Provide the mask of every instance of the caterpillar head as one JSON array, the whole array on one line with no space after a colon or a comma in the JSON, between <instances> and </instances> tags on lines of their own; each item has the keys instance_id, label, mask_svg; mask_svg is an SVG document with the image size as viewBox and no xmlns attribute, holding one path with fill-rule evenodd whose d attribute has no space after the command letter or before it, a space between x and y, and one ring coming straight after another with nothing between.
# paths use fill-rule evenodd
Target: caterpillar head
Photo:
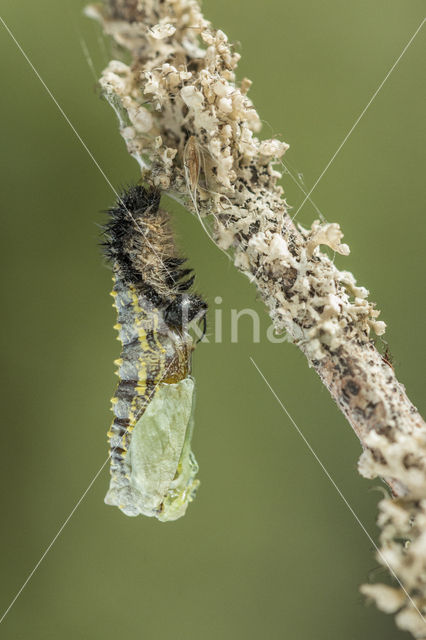
<instances>
[{"instance_id":1,"label":"caterpillar head","mask_svg":"<svg viewBox=\"0 0 426 640\"><path fill-rule=\"evenodd\" d=\"M206 316L208 305L200 296L193 294L180 294L165 308L164 318L167 325L174 328L186 330L189 324L194 321L203 321L203 333L200 339L204 337L206 330Z\"/></svg>"}]
</instances>

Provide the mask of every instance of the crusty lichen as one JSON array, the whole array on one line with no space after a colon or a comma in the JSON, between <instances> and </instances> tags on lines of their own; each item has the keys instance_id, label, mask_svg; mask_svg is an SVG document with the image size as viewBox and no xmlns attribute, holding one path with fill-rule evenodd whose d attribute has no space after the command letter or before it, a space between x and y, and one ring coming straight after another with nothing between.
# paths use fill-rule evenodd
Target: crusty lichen
<instances>
[{"instance_id":1,"label":"crusty lichen","mask_svg":"<svg viewBox=\"0 0 426 640\"><path fill-rule=\"evenodd\" d=\"M401 629L411 632L416 639L426 639L426 624L419 612L426 613L426 499L416 499L412 497L407 497L394 500L384 499L379 504L380 511L378 521L381 530L380 541L380 552L377 556L378 561L387 568L390 566L404 587L392 587L383 584L363 585L360 589L366 596L375 601L377 606L386 613L396 613L395 619L397 624Z\"/></svg>"},{"instance_id":2,"label":"crusty lichen","mask_svg":"<svg viewBox=\"0 0 426 640\"><path fill-rule=\"evenodd\" d=\"M426 494L426 427L388 363L379 355L370 337L383 334L386 327L365 288L357 285L352 273L338 269L321 246L347 257L350 248L341 242L343 234L338 224L314 222L310 229L296 228L288 215L276 167L289 146L284 141L258 139L261 121L247 93L252 82L245 78L238 83L235 73L239 58L223 32L212 28L195 0L110 0L108 7L91 6L87 13L100 21L104 29L131 58L129 63L112 60L100 78L104 94L118 115L120 130L128 149L140 164L142 177L182 202L203 220L209 221L214 242L231 255L235 266L255 283L279 332L287 332L288 338L300 347L359 436L364 450L359 467L365 477L384 477L399 501L388 498L381 502L382 550L418 607L425 608L424 564L426 560L424 505ZM397 623L420 637L426 637L413 627L424 623L405 592L371 584L363 590L374 598L381 609L398 612ZM391 509L400 509L405 515L395 519ZM410 548L397 539L411 537Z\"/></svg>"}]
</instances>

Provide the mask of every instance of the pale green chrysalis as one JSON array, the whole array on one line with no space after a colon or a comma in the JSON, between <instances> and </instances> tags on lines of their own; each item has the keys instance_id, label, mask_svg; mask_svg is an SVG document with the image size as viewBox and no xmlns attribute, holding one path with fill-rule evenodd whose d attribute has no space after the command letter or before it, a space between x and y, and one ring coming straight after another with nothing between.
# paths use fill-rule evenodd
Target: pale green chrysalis
<instances>
[{"instance_id":1,"label":"pale green chrysalis","mask_svg":"<svg viewBox=\"0 0 426 640\"><path fill-rule=\"evenodd\" d=\"M127 515L135 516L140 514L157 517L162 522L175 520L184 515L189 503L193 498L199 482L195 477L199 468L191 450L192 418L194 391L194 381L190 376L174 384L160 383L152 400L135 426L126 458L128 484L123 484L120 477L112 477L110 487L105 500L107 504L118 506Z\"/></svg>"}]
</instances>

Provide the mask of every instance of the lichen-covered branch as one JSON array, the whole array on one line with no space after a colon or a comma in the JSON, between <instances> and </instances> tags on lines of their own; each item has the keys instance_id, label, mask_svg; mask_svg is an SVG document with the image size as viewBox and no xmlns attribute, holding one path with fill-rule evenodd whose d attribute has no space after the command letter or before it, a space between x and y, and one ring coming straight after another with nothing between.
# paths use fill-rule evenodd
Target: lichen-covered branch
<instances>
[{"instance_id":1,"label":"lichen-covered branch","mask_svg":"<svg viewBox=\"0 0 426 640\"><path fill-rule=\"evenodd\" d=\"M363 589L385 611L397 611L397 625L411 631L416 638L426 638L426 623L417 610L426 611L426 425L410 401L389 363L376 350L372 337L384 333L385 327L365 288L357 285L351 272L338 270L321 246L347 257L350 248L341 242L343 235L338 224L314 222L309 230L294 225L288 214L276 167L289 145L276 139L260 140L257 136L262 123L247 93L252 82L245 78L237 82L235 71L239 58L222 31L213 29L195 0L111 0L107 6L90 6L86 12L100 21L105 31L116 41L119 60L112 60L100 78L104 94L118 115L120 130L130 154L138 161L143 178L181 202L196 214L216 244L232 258L235 266L256 285L278 332L286 332L290 340L299 346L358 435L363 448L358 470L367 478L384 477L394 495L380 502L381 562L388 561L406 589L371 584Z\"/></svg>"}]
</instances>

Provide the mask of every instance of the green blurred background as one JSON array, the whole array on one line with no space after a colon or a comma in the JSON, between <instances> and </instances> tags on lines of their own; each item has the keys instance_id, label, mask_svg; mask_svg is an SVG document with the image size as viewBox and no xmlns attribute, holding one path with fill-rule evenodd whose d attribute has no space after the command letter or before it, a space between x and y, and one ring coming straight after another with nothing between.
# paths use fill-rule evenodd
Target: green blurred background
<instances>
[{"instance_id":1,"label":"green blurred background","mask_svg":"<svg viewBox=\"0 0 426 640\"><path fill-rule=\"evenodd\" d=\"M105 468L9 613L0 630L7 639L152 638L163 640L200 639L385 640L409 637L395 628L392 618L365 604L357 589L366 579L386 580L375 559L373 547L250 362L251 354L373 537L380 481L367 482L356 473L359 442L295 346L270 344L264 336L269 322L254 290L204 235L196 220L179 207L170 204L180 241L198 275L198 289L212 305L209 334L214 333L214 297L222 296L224 343L200 345L193 361L198 387L194 447L200 467L201 488L184 519L167 525L142 517L131 519L102 502L110 476ZM3 321L2 454L1 609L6 608L107 456L106 433L110 423L109 400L115 384L112 361L119 353L109 292L112 278L99 253L101 212L114 201L113 193L4 29L0 27L1 137ZM263 137L279 136L292 146L284 159L294 174L301 174L308 191L422 20L421 0L298 1L204 0L206 16L241 44L240 78L246 75L255 81L250 94L265 122ZM349 258L337 257L339 267L352 270L381 308L396 368L413 401L423 410L424 304L423 266L425 219L420 207L424 187L421 68L426 33L422 29L312 196L328 220L340 222L352 251ZM101 99L80 43L85 41L97 73L107 63L108 49L96 25L81 16L84 3L50 0L1 1L2 15L115 187L138 179L137 165L126 153L112 111ZM256 308L262 319L262 342L253 345L249 319L241 319L239 344L230 343L229 309ZM289 202L296 208L304 196L287 175L282 181ZM309 226L316 213L307 203L297 219Z\"/></svg>"}]
</instances>

